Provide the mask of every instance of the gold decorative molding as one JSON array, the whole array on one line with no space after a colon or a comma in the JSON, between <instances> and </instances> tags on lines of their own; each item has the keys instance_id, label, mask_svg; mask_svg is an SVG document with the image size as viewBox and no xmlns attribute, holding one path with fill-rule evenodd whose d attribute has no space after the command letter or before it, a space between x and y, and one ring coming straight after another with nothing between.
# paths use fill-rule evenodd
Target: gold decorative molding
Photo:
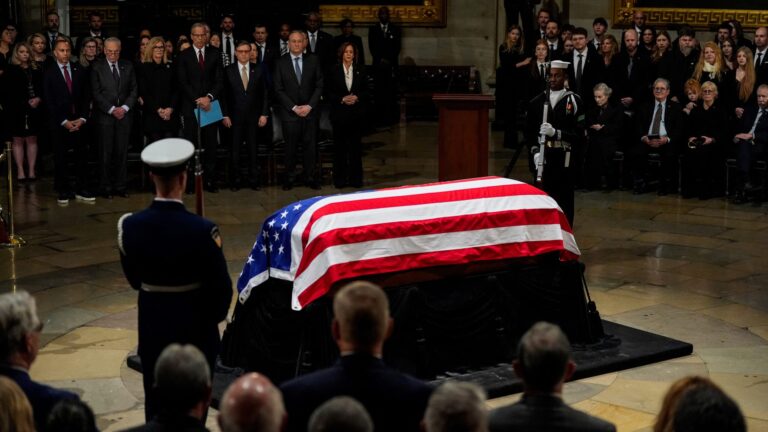
<instances>
[{"instance_id":1,"label":"gold decorative molding","mask_svg":"<svg viewBox=\"0 0 768 432\"><path fill-rule=\"evenodd\" d=\"M70 9L70 13L69 17L70 21L70 26L75 27L87 27L88 23L88 16L92 11L100 13L103 18L105 25L114 26L119 22L119 12L117 6L72 6Z\"/></svg>"},{"instance_id":2,"label":"gold decorative molding","mask_svg":"<svg viewBox=\"0 0 768 432\"><path fill-rule=\"evenodd\" d=\"M698 30L710 30L724 21L734 19L739 21L744 29L754 29L758 27L768 25L768 10L726 9L672 8L650 8L642 7L642 1L630 0L614 0L614 27L621 28L630 26L632 22L632 14L635 9L643 11L646 17L646 24L657 27L674 26L686 24ZM639 7L634 6L639 3Z\"/></svg>"},{"instance_id":3,"label":"gold decorative molding","mask_svg":"<svg viewBox=\"0 0 768 432\"><path fill-rule=\"evenodd\" d=\"M199 6L191 6L186 5L182 6L171 6L169 10L171 15L178 17L184 18L190 21L203 21L204 15L203 8Z\"/></svg>"},{"instance_id":4,"label":"gold decorative molding","mask_svg":"<svg viewBox=\"0 0 768 432\"><path fill-rule=\"evenodd\" d=\"M392 21L397 24L408 27L445 27L447 23L447 0L424 0L422 4L404 5L388 5ZM372 5L320 5L320 13L326 25L334 25L343 19L348 18L354 21L356 25L371 24L378 22L377 13L382 4Z\"/></svg>"}]
</instances>

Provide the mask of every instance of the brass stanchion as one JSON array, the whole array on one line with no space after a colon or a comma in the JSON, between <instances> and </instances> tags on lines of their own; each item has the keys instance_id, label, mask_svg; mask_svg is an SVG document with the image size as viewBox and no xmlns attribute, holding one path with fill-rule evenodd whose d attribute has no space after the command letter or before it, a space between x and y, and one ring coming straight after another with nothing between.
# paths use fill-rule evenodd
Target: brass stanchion
<instances>
[{"instance_id":1,"label":"brass stanchion","mask_svg":"<svg viewBox=\"0 0 768 432\"><path fill-rule=\"evenodd\" d=\"M9 248L14 248L22 246L26 244L26 241L19 235L15 233L15 229L13 197L13 185L12 154L11 142L6 142L6 148L0 159L0 163L4 158L8 164L7 173L7 180L8 190L7 194L8 200L7 222L8 238L1 241L0 247ZM0 222L2 219L2 208L0 205Z\"/></svg>"}]
</instances>

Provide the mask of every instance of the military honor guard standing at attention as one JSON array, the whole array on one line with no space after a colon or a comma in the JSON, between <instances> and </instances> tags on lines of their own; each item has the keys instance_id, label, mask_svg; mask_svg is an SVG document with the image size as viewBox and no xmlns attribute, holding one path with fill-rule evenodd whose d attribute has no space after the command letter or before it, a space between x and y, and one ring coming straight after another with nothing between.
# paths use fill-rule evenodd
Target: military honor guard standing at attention
<instances>
[{"instance_id":1,"label":"military honor guard standing at attention","mask_svg":"<svg viewBox=\"0 0 768 432\"><path fill-rule=\"evenodd\" d=\"M527 137L535 161L543 163L543 169L538 170L537 177L543 190L557 201L572 227L574 219L574 188L575 176L578 171L577 161L583 150L585 122L584 104L577 94L564 88L568 75L568 62L556 60L551 62L549 78L549 89L532 99L529 106L527 121Z\"/></svg>"},{"instance_id":2,"label":"military honor guard standing at attention","mask_svg":"<svg viewBox=\"0 0 768 432\"><path fill-rule=\"evenodd\" d=\"M156 197L149 208L137 213L124 215L118 222L118 243L123 270L131 286L139 291L138 308L139 347L138 351L142 364L145 395L145 415L149 422L157 413L158 402L153 396L155 362L163 349L172 343L193 344L205 354L212 374L220 345L218 324L225 319L233 294L231 281L222 249L222 242L218 228L214 223L187 211L182 201L187 179L187 162L194 153L194 147L188 140L169 138L150 144L141 153L142 161L148 165L156 190Z\"/></svg>"}]
</instances>

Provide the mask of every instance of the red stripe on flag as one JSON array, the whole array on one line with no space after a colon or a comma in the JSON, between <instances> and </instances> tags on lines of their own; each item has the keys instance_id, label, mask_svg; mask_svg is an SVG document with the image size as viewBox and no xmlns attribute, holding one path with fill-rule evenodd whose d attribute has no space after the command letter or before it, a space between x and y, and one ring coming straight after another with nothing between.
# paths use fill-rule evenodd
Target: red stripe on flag
<instances>
[{"instance_id":1,"label":"red stripe on flag","mask_svg":"<svg viewBox=\"0 0 768 432\"><path fill-rule=\"evenodd\" d=\"M560 252L561 260L575 260L579 257L566 250L562 250L563 246L560 240L551 241L534 241L530 242L467 248L454 250L403 255L348 262L330 266L322 276L298 295L298 300L302 307L327 293L333 283L337 281L375 274L383 274L413 269L462 264L481 261L488 261L509 258L529 257L554 252Z\"/></svg>"},{"instance_id":2,"label":"red stripe on flag","mask_svg":"<svg viewBox=\"0 0 768 432\"><path fill-rule=\"evenodd\" d=\"M317 256L323 252L326 248L338 245L350 244L374 240L380 240L415 236L479 230L513 226L544 225L558 224L562 227L567 227L567 221L563 213L555 209L521 209L498 212L469 214L415 221L402 221L330 230L320 234L309 244L304 248L303 255L296 272L297 276L301 274Z\"/></svg>"}]
</instances>

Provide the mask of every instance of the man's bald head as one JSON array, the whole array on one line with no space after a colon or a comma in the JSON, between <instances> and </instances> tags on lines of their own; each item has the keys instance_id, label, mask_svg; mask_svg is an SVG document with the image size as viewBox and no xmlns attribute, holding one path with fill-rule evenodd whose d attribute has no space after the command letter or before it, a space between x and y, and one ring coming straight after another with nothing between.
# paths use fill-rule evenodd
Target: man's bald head
<instances>
[{"instance_id":1,"label":"man's bald head","mask_svg":"<svg viewBox=\"0 0 768 432\"><path fill-rule=\"evenodd\" d=\"M281 393L268 378L260 374L253 372L244 375L235 380L226 391L221 400L218 421L222 432L242 432L254 430L269 432L278 432L282 430L285 423L286 413Z\"/></svg>"},{"instance_id":2,"label":"man's bald head","mask_svg":"<svg viewBox=\"0 0 768 432\"><path fill-rule=\"evenodd\" d=\"M333 307L335 319L338 329L338 338L349 345L356 351L364 352L374 350L386 339L390 324L389 305L387 297L382 288L369 282L363 281L355 281L341 288L334 298Z\"/></svg>"}]
</instances>

